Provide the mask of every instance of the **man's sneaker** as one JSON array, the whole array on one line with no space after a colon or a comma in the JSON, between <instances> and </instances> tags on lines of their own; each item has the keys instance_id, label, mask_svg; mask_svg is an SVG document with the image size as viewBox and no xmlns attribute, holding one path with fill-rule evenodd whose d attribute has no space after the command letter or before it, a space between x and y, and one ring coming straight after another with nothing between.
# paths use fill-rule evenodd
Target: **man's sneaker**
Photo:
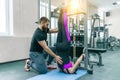
<instances>
[{"instance_id":1,"label":"man's sneaker","mask_svg":"<svg viewBox=\"0 0 120 80\"><path fill-rule=\"evenodd\" d=\"M26 59L25 63L24 70L28 72L29 70L30 72L30 67L28 63L30 60L28 59Z\"/></svg>"}]
</instances>

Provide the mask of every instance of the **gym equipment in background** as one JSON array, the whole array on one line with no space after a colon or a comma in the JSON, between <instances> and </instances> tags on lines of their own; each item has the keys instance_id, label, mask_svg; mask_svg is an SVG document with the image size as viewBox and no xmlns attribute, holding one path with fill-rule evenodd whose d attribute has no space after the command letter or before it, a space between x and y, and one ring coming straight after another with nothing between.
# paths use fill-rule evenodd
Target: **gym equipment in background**
<instances>
[{"instance_id":1,"label":"gym equipment in background","mask_svg":"<svg viewBox=\"0 0 120 80\"><path fill-rule=\"evenodd\" d=\"M92 64L88 64L89 60L88 54L87 39L88 41L87 36L87 29L86 20L87 22L86 18L86 14L82 12L78 12L73 14L68 13L67 17L68 19L68 25L71 38L71 45L70 54L72 58L72 59L75 63L77 59L83 52L84 54L85 52L86 56L84 60L83 65L80 64L79 68L82 69L84 69L88 71L88 73L93 74L93 68ZM80 49L79 46L80 48L80 46L84 47ZM79 48L80 50L78 51Z\"/></svg>"},{"instance_id":2,"label":"gym equipment in background","mask_svg":"<svg viewBox=\"0 0 120 80\"><path fill-rule=\"evenodd\" d=\"M107 44L106 43L108 36L108 28L106 28L106 25L104 25L100 18L101 17L97 14L93 14L95 15L92 15L91 20L91 34L90 32L91 36L90 34L89 47L92 48L99 48L106 49Z\"/></svg>"},{"instance_id":3,"label":"gym equipment in background","mask_svg":"<svg viewBox=\"0 0 120 80\"><path fill-rule=\"evenodd\" d=\"M117 38L113 36L109 36L107 40L107 42L108 48L107 46L108 50L113 51L115 50L115 47L116 49L118 45L119 47L119 40L117 40Z\"/></svg>"},{"instance_id":4,"label":"gym equipment in background","mask_svg":"<svg viewBox=\"0 0 120 80\"><path fill-rule=\"evenodd\" d=\"M97 63L98 66L103 66L102 59L102 53L106 52L107 50L106 51L107 44L106 43L108 36L108 27L107 29L105 24L104 26L103 24L100 19L100 16L97 14L95 14L91 16L91 21L90 19L91 23L89 23L90 27L91 27L91 31L88 32L90 32L90 36L89 43L88 53L90 57L92 56L97 57L98 56L97 60L98 58L98 61L92 60L94 61L90 61L90 63L94 63L92 64ZM102 27L101 24L101 22L102 23Z\"/></svg>"}]
</instances>

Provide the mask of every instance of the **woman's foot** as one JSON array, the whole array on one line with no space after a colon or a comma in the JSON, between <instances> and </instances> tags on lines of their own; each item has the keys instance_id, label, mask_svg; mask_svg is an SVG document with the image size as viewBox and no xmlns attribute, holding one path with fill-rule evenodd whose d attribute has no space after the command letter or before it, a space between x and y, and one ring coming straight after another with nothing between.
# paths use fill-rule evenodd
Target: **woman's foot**
<instances>
[{"instance_id":1,"label":"woman's foot","mask_svg":"<svg viewBox=\"0 0 120 80\"><path fill-rule=\"evenodd\" d=\"M84 58L85 56L85 54L81 54L83 55Z\"/></svg>"},{"instance_id":2,"label":"woman's foot","mask_svg":"<svg viewBox=\"0 0 120 80\"><path fill-rule=\"evenodd\" d=\"M82 54L82 60L86 59L85 58L85 54Z\"/></svg>"},{"instance_id":3,"label":"woman's foot","mask_svg":"<svg viewBox=\"0 0 120 80\"><path fill-rule=\"evenodd\" d=\"M30 72L30 65L29 67L28 62L31 60L27 59L26 59L25 63L24 70L28 72L29 70Z\"/></svg>"}]
</instances>

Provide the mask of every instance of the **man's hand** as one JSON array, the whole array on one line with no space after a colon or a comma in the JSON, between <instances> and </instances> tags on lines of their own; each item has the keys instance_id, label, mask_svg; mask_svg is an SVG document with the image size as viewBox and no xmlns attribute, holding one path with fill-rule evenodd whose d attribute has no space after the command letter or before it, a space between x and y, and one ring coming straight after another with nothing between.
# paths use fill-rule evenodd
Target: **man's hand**
<instances>
[{"instance_id":1,"label":"man's hand","mask_svg":"<svg viewBox=\"0 0 120 80\"><path fill-rule=\"evenodd\" d=\"M45 51L55 58L58 63L61 64L64 62L60 59L63 59L61 57L56 55L47 45L45 41L45 40L37 42L42 46L42 47Z\"/></svg>"},{"instance_id":2,"label":"man's hand","mask_svg":"<svg viewBox=\"0 0 120 80\"><path fill-rule=\"evenodd\" d=\"M58 32L58 28L53 28L55 29L50 29L48 33L57 33Z\"/></svg>"},{"instance_id":3,"label":"man's hand","mask_svg":"<svg viewBox=\"0 0 120 80\"><path fill-rule=\"evenodd\" d=\"M55 58L58 63L61 64L63 63L62 58L60 56L56 56Z\"/></svg>"}]
</instances>

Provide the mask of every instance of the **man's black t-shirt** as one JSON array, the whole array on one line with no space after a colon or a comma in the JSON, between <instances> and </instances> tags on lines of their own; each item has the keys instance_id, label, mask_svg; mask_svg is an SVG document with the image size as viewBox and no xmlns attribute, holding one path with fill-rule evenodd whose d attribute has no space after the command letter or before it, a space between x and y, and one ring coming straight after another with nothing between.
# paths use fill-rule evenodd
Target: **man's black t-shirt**
<instances>
[{"instance_id":1,"label":"man's black t-shirt","mask_svg":"<svg viewBox=\"0 0 120 80\"><path fill-rule=\"evenodd\" d=\"M42 31L40 28L37 28L34 33L32 39L30 48L30 52L38 52L42 53L43 51L43 49L38 42L38 41L42 41L45 40L46 42L47 38L47 33L49 30L48 28L47 32Z\"/></svg>"}]
</instances>

